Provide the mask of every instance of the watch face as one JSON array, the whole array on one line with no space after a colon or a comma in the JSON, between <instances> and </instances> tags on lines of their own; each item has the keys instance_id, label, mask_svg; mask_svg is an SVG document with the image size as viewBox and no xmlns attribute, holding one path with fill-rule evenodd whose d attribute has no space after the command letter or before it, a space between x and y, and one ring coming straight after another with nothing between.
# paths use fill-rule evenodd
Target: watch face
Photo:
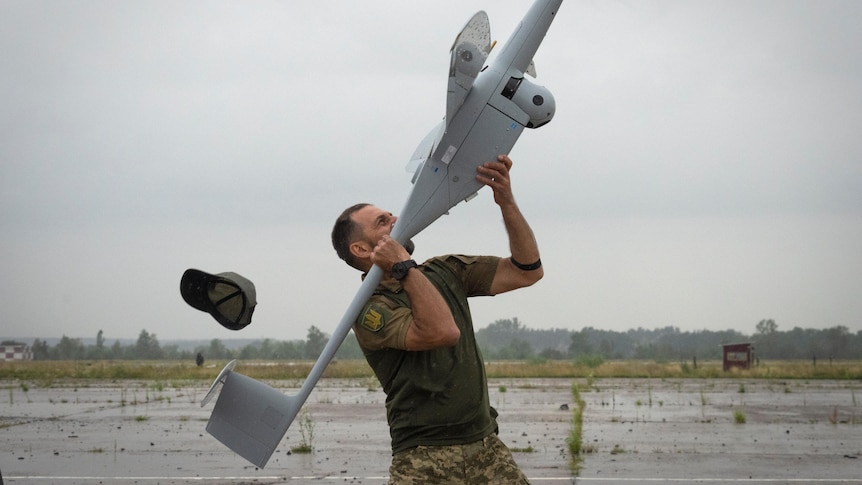
<instances>
[{"instance_id":1,"label":"watch face","mask_svg":"<svg viewBox=\"0 0 862 485\"><path fill-rule=\"evenodd\" d=\"M404 278L410 269L419 266L413 260L409 260L396 263L392 266L391 273L392 277L398 280Z\"/></svg>"},{"instance_id":2,"label":"watch face","mask_svg":"<svg viewBox=\"0 0 862 485\"><path fill-rule=\"evenodd\" d=\"M392 274L394 278L399 279L403 278L406 273L405 269L405 265L402 261L393 265L392 270Z\"/></svg>"}]
</instances>

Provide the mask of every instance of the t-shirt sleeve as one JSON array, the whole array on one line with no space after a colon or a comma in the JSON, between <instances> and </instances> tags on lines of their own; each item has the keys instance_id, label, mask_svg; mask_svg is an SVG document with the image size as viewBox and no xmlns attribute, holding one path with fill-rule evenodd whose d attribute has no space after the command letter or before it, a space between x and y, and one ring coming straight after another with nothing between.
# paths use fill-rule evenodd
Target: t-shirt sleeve
<instances>
[{"instance_id":1,"label":"t-shirt sleeve","mask_svg":"<svg viewBox=\"0 0 862 485\"><path fill-rule=\"evenodd\" d=\"M406 350L406 339L407 331L413 321L411 308L398 305L382 295L374 295L365 306L361 312L353 328L358 342L365 351L372 351L390 348Z\"/></svg>"},{"instance_id":2,"label":"t-shirt sleeve","mask_svg":"<svg viewBox=\"0 0 862 485\"><path fill-rule=\"evenodd\" d=\"M497 270L500 258L495 256L477 256L451 255L446 258L446 263L449 264L458 275L463 284L468 297L481 296L491 296L491 286Z\"/></svg>"}]
</instances>

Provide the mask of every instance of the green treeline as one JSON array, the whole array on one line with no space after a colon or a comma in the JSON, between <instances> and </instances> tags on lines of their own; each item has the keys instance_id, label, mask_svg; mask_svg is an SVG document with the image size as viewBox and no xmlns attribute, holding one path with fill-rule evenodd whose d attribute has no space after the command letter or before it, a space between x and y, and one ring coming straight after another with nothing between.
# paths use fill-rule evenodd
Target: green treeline
<instances>
[{"instance_id":1,"label":"green treeline","mask_svg":"<svg viewBox=\"0 0 862 485\"><path fill-rule=\"evenodd\" d=\"M773 319L760 320L751 335L732 330L684 332L672 326L651 330L640 328L619 332L586 327L576 331L560 329L552 330L534 330L527 328L516 319L499 320L477 332L477 338L481 345L486 360L509 359L603 359L607 360L636 359L663 361L685 361L693 359L718 360L722 358L722 344L752 342L757 359L786 360L811 359L862 359L862 330L852 335L846 326L838 326L822 330L795 328L789 331L779 331L778 326Z\"/></svg>"},{"instance_id":2,"label":"green treeline","mask_svg":"<svg viewBox=\"0 0 862 485\"><path fill-rule=\"evenodd\" d=\"M203 359L284 360L313 360L317 358L329 340L329 336L313 325L308 331L306 340L282 341L271 339L257 340L238 349L230 349L219 339L212 339L208 345L197 346L193 349L181 349L176 345L160 345L156 335L143 329L134 344L124 345L117 339L111 346L106 344L103 331L98 332L95 345L85 345L80 338L71 338L64 335L56 345L50 345L44 340L36 339L31 346L34 360L195 360L199 354ZM351 332L340 347L335 357L342 359L360 359L364 356ZM6 344L12 344L17 342L2 342Z\"/></svg>"},{"instance_id":3,"label":"green treeline","mask_svg":"<svg viewBox=\"0 0 862 485\"><path fill-rule=\"evenodd\" d=\"M853 334L844 326L815 330L796 327L788 331L780 331L774 320L766 319L757 323L752 334L744 334L733 330L684 332L672 326L651 330L640 328L620 332L586 327L576 331L561 329L529 329L515 318L499 320L475 332L486 360L604 360L637 359L661 361L721 360L721 345L726 343L753 342L757 359L789 360L808 359L862 359L862 331ZM228 348L220 339L212 339L209 344L190 349L181 349L175 345L160 345L156 335L142 330L135 344L123 345L117 340L111 345L107 344L102 331L97 334L95 345L86 345L78 338L63 337L56 345L51 346L44 340L36 339L32 345L34 360L151 360L155 359L194 360L199 355L205 359L315 360L329 340L329 335L312 325L305 340L282 341L271 339L258 340L238 348ZM347 337L336 355L338 359L359 359L363 357L352 331Z\"/></svg>"}]
</instances>

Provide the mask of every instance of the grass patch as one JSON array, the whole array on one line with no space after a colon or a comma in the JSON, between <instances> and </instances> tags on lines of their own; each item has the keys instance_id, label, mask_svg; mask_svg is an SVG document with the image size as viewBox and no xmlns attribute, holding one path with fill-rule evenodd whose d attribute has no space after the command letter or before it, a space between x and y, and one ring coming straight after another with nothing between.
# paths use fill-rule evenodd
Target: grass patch
<instances>
[{"instance_id":1,"label":"grass patch","mask_svg":"<svg viewBox=\"0 0 862 485\"><path fill-rule=\"evenodd\" d=\"M570 469L574 475L578 474L581 468L582 460L581 456L584 451L582 440L583 440L583 413L586 405L580 394L581 390L577 383L572 383L572 393L575 403L573 414L572 428L569 436L566 440L570 454Z\"/></svg>"},{"instance_id":2,"label":"grass patch","mask_svg":"<svg viewBox=\"0 0 862 485\"><path fill-rule=\"evenodd\" d=\"M734 422L737 424L745 424L747 420L745 414L742 410L738 409L734 409L733 413L734 417Z\"/></svg>"},{"instance_id":3,"label":"grass patch","mask_svg":"<svg viewBox=\"0 0 862 485\"><path fill-rule=\"evenodd\" d=\"M292 453L303 454L310 454L313 450L311 446L305 443L302 443L296 446L295 446L290 449Z\"/></svg>"},{"instance_id":4,"label":"grass patch","mask_svg":"<svg viewBox=\"0 0 862 485\"><path fill-rule=\"evenodd\" d=\"M578 357L577 361L577 365L582 366L589 368L594 369L602 365L605 361L603 357L599 355L593 354L586 354Z\"/></svg>"},{"instance_id":5,"label":"grass patch","mask_svg":"<svg viewBox=\"0 0 862 485\"><path fill-rule=\"evenodd\" d=\"M862 380L862 360L846 361L833 361L832 365L813 366L809 360L769 362L748 370L734 369L724 372L720 361L699 361L696 369L684 367L677 363L632 360L599 362L593 359L582 359L578 361L560 360L522 361L498 361L485 363L488 378L637 378L742 378ZM68 379L85 380L146 380L154 382L150 388L157 392L164 392L169 381L173 387L184 381L211 381L228 361L208 361L206 366L198 367L193 361L161 361L22 361L0 362L0 379L12 379L29 382L31 386L53 387ZM243 360L239 362L243 374L259 380L275 380L306 379L315 361L265 361ZM374 374L364 360L340 360L328 364L323 377L342 378L374 378Z\"/></svg>"}]
</instances>

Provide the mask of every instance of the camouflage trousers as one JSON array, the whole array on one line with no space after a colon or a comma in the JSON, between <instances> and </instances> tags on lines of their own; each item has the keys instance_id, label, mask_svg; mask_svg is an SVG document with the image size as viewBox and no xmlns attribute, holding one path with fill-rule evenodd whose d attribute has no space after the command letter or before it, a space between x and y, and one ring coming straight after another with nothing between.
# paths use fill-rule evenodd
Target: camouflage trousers
<instances>
[{"instance_id":1,"label":"camouflage trousers","mask_svg":"<svg viewBox=\"0 0 862 485\"><path fill-rule=\"evenodd\" d=\"M394 454L390 468L390 485L450 484L472 485L477 484L525 485L529 483L526 477L516 464L509 449L494 433L481 440L473 443L461 445L435 446L420 446Z\"/></svg>"}]
</instances>

